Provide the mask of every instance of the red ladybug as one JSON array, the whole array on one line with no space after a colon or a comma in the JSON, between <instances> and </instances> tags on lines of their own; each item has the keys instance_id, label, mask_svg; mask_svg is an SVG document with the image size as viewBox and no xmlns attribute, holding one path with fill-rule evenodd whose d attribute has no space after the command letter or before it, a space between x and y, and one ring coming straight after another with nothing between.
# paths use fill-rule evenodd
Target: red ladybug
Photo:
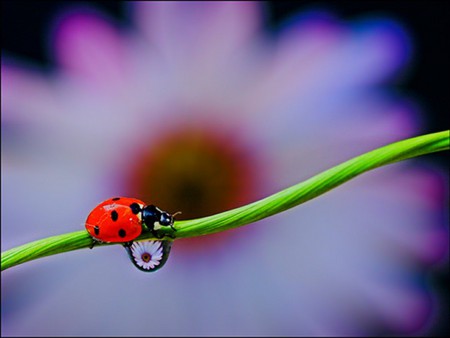
<instances>
[{"instance_id":1,"label":"red ladybug","mask_svg":"<svg viewBox=\"0 0 450 338\"><path fill-rule=\"evenodd\" d=\"M115 197L107 200L101 203L94 208L87 217L85 225L86 229L93 239L92 247L98 242L103 242L122 243L126 246L130 246L135 238L141 235L142 231L151 231L154 236L158 238L165 237L157 232L161 226L170 226L174 231L176 230L173 226L174 221L173 216L152 205L147 205L142 201L134 198L120 197Z\"/></svg>"}]
</instances>

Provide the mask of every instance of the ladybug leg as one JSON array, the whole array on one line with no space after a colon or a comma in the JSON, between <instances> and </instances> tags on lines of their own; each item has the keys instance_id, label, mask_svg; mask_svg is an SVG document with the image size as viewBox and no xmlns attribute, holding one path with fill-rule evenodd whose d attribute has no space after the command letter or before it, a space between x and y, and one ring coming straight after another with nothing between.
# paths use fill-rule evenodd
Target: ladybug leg
<instances>
[{"instance_id":1,"label":"ladybug leg","mask_svg":"<svg viewBox=\"0 0 450 338\"><path fill-rule=\"evenodd\" d=\"M166 234L166 236L171 238L174 239L177 237L172 233L173 234ZM178 231L173 227L173 226L171 223L170 227L173 231L174 232Z\"/></svg>"},{"instance_id":2,"label":"ladybug leg","mask_svg":"<svg viewBox=\"0 0 450 338\"><path fill-rule=\"evenodd\" d=\"M162 238L166 236L163 234L158 233L158 231L154 229L151 229L151 231L152 235L158 239L162 239Z\"/></svg>"},{"instance_id":3,"label":"ladybug leg","mask_svg":"<svg viewBox=\"0 0 450 338\"><path fill-rule=\"evenodd\" d=\"M157 238L157 239L161 239L165 237L169 237L173 239L177 238L174 235L162 232L163 233L156 231L158 230L152 229L151 231L153 236ZM176 229L173 230L176 231Z\"/></svg>"},{"instance_id":4,"label":"ladybug leg","mask_svg":"<svg viewBox=\"0 0 450 338\"><path fill-rule=\"evenodd\" d=\"M154 230L154 225L153 225L150 227L147 226L148 231L150 231L155 238L160 239L164 237L164 234L160 235L158 231L155 228Z\"/></svg>"},{"instance_id":5,"label":"ladybug leg","mask_svg":"<svg viewBox=\"0 0 450 338\"><path fill-rule=\"evenodd\" d=\"M131 242L126 242L121 244L126 248L130 248L132 246L133 242L134 241L129 241Z\"/></svg>"},{"instance_id":6,"label":"ladybug leg","mask_svg":"<svg viewBox=\"0 0 450 338\"><path fill-rule=\"evenodd\" d=\"M169 237L173 239L174 239L177 237L171 234L164 234L163 238L165 235L165 237Z\"/></svg>"},{"instance_id":7,"label":"ladybug leg","mask_svg":"<svg viewBox=\"0 0 450 338\"><path fill-rule=\"evenodd\" d=\"M175 228L174 227L173 223L172 223L169 225L172 230L172 232L174 232L171 234L167 234L165 235L171 238L174 239L177 237L173 234L175 231L176 233L177 229Z\"/></svg>"},{"instance_id":8,"label":"ladybug leg","mask_svg":"<svg viewBox=\"0 0 450 338\"><path fill-rule=\"evenodd\" d=\"M89 245L89 249L92 249L96 244L100 244L103 242L98 240L97 240L93 238L92 237L92 241L90 247Z\"/></svg>"}]
</instances>

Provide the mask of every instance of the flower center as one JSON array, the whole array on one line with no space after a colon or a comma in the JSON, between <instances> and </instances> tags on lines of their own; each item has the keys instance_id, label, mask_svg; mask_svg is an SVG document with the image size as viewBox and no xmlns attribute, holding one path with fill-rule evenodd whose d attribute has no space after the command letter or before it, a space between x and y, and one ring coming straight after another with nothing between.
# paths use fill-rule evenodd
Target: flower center
<instances>
[{"instance_id":1,"label":"flower center","mask_svg":"<svg viewBox=\"0 0 450 338\"><path fill-rule=\"evenodd\" d=\"M170 213L182 212L176 219L191 219L210 215L234 208L254 200L257 196L258 178L253 154L238 142L235 135L222 135L217 130L192 128L185 126L152 142L151 147L140 151L135 165L131 170L128 182L128 194L152 204ZM195 239L186 239L178 242L190 243L189 247L200 247L204 248L210 244L217 245L215 239L224 239L230 231L221 234L205 236Z\"/></svg>"},{"instance_id":2,"label":"flower center","mask_svg":"<svg viewBox=\"0 0 450 338\"><path fill-rule=\"evenodd\" d=\"M147 263L151 260L152 256L149 253L145 252L141 255L141 259L146 263Z\"/></svg>"}]
</instances>

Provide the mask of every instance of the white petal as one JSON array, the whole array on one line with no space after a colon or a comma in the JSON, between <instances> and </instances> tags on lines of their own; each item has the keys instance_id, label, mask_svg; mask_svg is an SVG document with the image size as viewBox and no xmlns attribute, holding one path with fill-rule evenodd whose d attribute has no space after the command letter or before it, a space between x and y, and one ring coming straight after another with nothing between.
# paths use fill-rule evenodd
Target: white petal
<instances>
[{"instance_id":1,"label":"white petal","mask_svg":"<svg viewBox=\"0 0 450 338\"><path fill-rule=\"evenodd\" d=\"M162 247L160 247L152 254L155 255L162 255L163 251Z\"/></svg>"},{"instance_id":2,"label":"white petal","mask_svg":"<svg viewBox=\"0 0 450 338\"><path fill-rule=\"evenodd\" d=\"M148 242L147 245L147 249L149 250L153 250L158 247L159 243L158 241L150 241L152 242Z\"/></svg>"},{"instance_id":3,"label":"white petal","mask_svg":"<svg viewBox=\"0 0 450 338\"><path fill-rule=\"evenodd\" d=\"M152 44L157 46L168 60L183 63L188 60L191 65L196 64L200 65L209 62L215 62L227 59L232 52L238 50L254 33L260 24L259 7L257 3L251 2L232 2L224 1L202 2L165 2L150 1L146 2L138 2L135 11L136 20L144 32L148 34Z\"/></svg>"},{"instance_id":4,"label":"white petal","mask_svg":"<svg viewBox=\"0 0 450 338\"><path fill-rule=\"evenodd\" d=\"M162 256L153 256L152 259L152 261L157 262L159 262L162 258Z\"/></svg>"}]
</instances>

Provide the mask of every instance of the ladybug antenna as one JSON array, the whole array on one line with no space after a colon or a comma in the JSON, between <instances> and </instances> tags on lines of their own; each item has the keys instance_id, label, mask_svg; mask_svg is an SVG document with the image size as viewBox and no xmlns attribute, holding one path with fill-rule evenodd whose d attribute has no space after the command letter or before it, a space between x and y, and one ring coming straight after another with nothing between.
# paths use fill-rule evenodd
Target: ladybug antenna
<instances>
[{"instance_id":1,"label":"ladybug antenna","mask_svg":"<svg viewBox=\"0 0 450 338\"><path fill-rule=\"evenodd\" d=\"M176 215L181 214L183 213L181 211L178 211L171 215L172 217L173 219Z\"/></svg>"}]
</instances>

